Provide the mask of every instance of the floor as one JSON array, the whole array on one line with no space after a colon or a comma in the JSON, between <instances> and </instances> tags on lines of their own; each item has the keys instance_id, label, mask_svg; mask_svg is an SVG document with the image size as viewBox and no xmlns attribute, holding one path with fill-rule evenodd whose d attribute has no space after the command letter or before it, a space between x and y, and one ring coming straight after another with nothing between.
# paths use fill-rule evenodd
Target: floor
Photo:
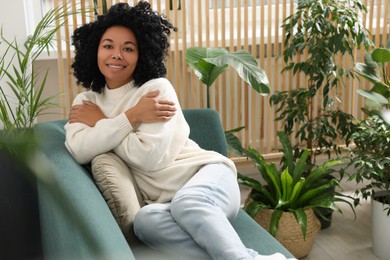
<instances>
[{"instance_id":1,"label":"floor","mask_svg":"<svg viewBox=\"0 0 390 260\"><path fill-rule=\"evenodd\" d=\"M302 259L307 260L353 260L357 259L372 260L380 260L372 253L371 236L371 203L364 201L361 206L356 209L357 218L354 221L354 216L351 210L340 204L344 214L335 213L333 214L331 226L327 229L321 230L315 240L315 243L309 255Z\"/></svg>"},{"instance_id":2,"label":"floor","mask_svg":"<svg viewBox=\"0 0 390 260\"><path fill-rule=\"evenodd\" d=\"M351 209L344 203L339 205L344 214L334 213L332 219L332 223L330 227L320 231L315 240L315 243L309 255L302 260L354 260L358 259L371 260L381 260L373 254L371 242L371 202L363 201L360 206L355 209L357 217L354 220L354 215ZM349 183L343 183L344 192L349 193L353 190L353 186ZM246 187L241 187L242 191L242 201L244 201L249 191ZM244 169L244 173L249 169ZM252 175L247 172L246 174Z\"/></svg>"}]
</instances>

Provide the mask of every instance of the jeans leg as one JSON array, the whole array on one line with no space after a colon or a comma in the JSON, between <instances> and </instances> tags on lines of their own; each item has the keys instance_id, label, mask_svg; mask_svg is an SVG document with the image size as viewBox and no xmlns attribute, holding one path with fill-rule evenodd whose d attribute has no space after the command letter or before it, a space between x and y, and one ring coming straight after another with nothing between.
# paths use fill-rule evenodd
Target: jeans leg
<instances>
[{"instance_id":1,"label":"jeans leg","mask_svg":"<svg viewBox=\"0 0 390 260\"><path fill-rule=\"evenodd\" d=\"M134 231L138 238L150 247L160 250L169 254L175 254L176 259L211 259L234 260L254 259L258 254L253 250L245 247L229 221L237 215L240 205L240 193L236 177L225 164L211 164L201 168L189 182L181 189L177 193L170 204L152 204L144 207L136 214L134 222Z\"/></svg>"},{"instance_id":2,"label":"jeans leg","mask_svg":"<svg viewBox=\"0 0 390 260\"><path fill-rule=\"evenodd\" d=\"M171 259L181 259L185 260L192 259L210 259L210 257L205 250L200 247L192 238L189 234L182 229L172 217L170 209L170 204L153 204L142 207L135 217L134 224L134 231L137 237L147 245L152 248L156 249L174 257Z\"/></svg>"},{"instance_id":3,"label":"jeans leg","mask_svg":"<svg viewBox=\"0 0 390 260\"><path fill-rule=\"evenodd\" d=\"M230 168L223 164L211 164L203 167L196 174L174 197L171 203L171 214L178 224L195 240L198 245L206 250L213 259L229 260L248 259L254 259L258 253L251 249L246 248L229 221L236 217L240 206L240 192L236 177L232 172Z\"/></svg>"}]
</instances>

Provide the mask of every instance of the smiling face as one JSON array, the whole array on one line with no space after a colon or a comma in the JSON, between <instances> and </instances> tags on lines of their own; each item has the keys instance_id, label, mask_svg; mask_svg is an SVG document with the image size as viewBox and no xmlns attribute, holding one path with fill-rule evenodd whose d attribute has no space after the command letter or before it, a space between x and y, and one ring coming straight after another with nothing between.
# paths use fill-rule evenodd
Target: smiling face
<instances>
[{"instance_id":1,"label":"smiling face","mask_svg":"<svg viewBox=\"0 0 390 260\"><path fill-rule=\"evenodd\" d=\"M137 40L134 33L128 28L121 26L113 26L108 28L102 36L99 44L97 57L99 69L104 76L108 87L111 89L117 88L131 81L133 77L133 75L138 59L138 47Z\"/></svg>"}]
</instances>

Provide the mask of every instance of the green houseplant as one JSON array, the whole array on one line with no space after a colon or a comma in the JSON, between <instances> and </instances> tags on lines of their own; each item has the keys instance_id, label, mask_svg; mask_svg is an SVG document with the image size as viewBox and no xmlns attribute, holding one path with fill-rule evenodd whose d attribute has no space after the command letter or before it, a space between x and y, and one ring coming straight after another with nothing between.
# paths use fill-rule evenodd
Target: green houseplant
<instances>
[{"instance_id":1,"label":"green houseplant","mask_svg":"<svg viewBox=\"0 0 390 260\"><path fill-rule=\"evenodd\" d=\"M240 77L261 95L268 95L270 92L268 78L264 70L260 68L255 58L247 51L241 50L234 52L229 52L223 48L213 48L191 47L186 50L185 58L188 66L193 69L196 75L207 88L207 108L210 108L210 88L219 75L223 73L230 65L235 69Z\"/></svg>"},{"instance_id":2,"label":"green houseplant","mask_svg":"<svg viewBox=\"0 0 390 260\"><path fill-rule=\"evenodd\" d=\"M367 116L361 120L357 121L354 132L351 137L351 140L354 144L351 149L349 166L352 166L349 171L349 180L357 182L356 194L358 199L371 199L372 211L372 222L373 252L381 258L385 259L389 256L390 252L388 245L390 230L388 224L390 220L390 127L388 118L390 93L390 38L385 48L376 48L371 52L365 54L365 63L357 63L355 72L360 76L372 83L373 87L369 90L358 89L358 93L365 97L367 107L361 108Z\"/></svg>"},{"instance_id":3,"label":"green houseplant","mask_svg":"<svg viewBox=\"0 0 390 260\"><path fill-rule=\"evenodd\" d=\"M359 15L367 10L359 0L348 0L344 1L330 0L300 0L294 13L283 22L283 26L286 31L286 37L284 43L284 50L282 54L285 66L282 72L292 72L292 76L304 76L306 84L287 91L279 91L272 94L270 100L270 105L275 107L277 115L275 120L283 123L284 131L294 139L294 156L298 158L305 149L311 150L307 163L315 165L320 155L326 155L327 160L334 155L338 156L342 153L339 144L346 142L352 133L354 117L338 108L340 100L336 90L344 85L344 79L354 76L353 70L337 62L338 56L354 58L354 51L356 47L367 47L371 45L371 41L367 38L368 32L360 21ZM323 228L330 227L330 221L322 221ZM317 107L315 100L322 100ZM331 210L327 214L331 217ZM310 168L306 174L310 174Z\"/></svg>"},{"instance_id":4,"label":"green houseplant","mask_svg":"<svg viewBox=\"0 0 390 260\"><path fill-rule=\"evenodd\" d=\"M309 220L309 216L313 217L318 221L314 214L310 214L311 210L318 212L318 216L323 217L322 213L317 210L320 208L325 208L342 212L334 202L344 202L349 204L353 210L349 197L331 188L340 188L338 180L334 178L326 178L334 172L333 166L341 165L342 161L337 159L330 160L319 166L314 166L306 163L311 152L307 149L303 150L298 158L294 157L293 152L293 148L288 136L285 132L278 132L278 137L282 145L283 160L279 168L273 163L268 163L258 151L250 147L241 150L256 166L261 176L262 182L244 175L238 174L238 179L239 183L250 187L251 191L248 197L245 209L252 217L256 219L256 215L261 214L268 209L273 210L269 222L269 226L264 226L264 223L259 222L265 228L283 244L298 258L308 255L309 251L302 251L302 247L310 250L316 234L319 230L320 224L312 226L313 220ZM285 234L281 237L276 236L279 229L283 230L287 227L281 227L279 224L283 215L288 212L293 214L296 223L300 228L300 232L298 237L286 237L290 234ZM310 175L305 175L308 170L312 171ZM312 223L310 228L315 230L308 230L309 226L308 223ZM312 243L309 246L305 243ZM308 236L311 240L307 241Z\"/></svg>"},{"instance_id":5,"label":"green houseplant","mask_svg":"<svg viewBox=\"0 0 390 260\"><path fill-rule=\"evenodd\" d=\"M361 188L356 190L356 193L362 195L364 199L374 196L377 190L385 190L389 193L380 200L387 203L387 214L390 215L390 125L385 120L383 116L390 107L390 77L389 73L390 61L390 38L386 48L376 48L370 53L366 53L365 58L365 63L356 63L356 73L373 84L373 87L369 90L360 89L356 91L366 98L367 107L361 109L369 116L365 118L357 121L351 140L355 145L351 150L351 157L350 165L354 165L354 170L350 178L360 184L364 180L371 181Z\"/></svg>"},{"instance_id":6,"label":"green houseplant","mask_svg":"<svg viewBox=\"0 0 390 260\"><path fill-rule=\"evenodd\" d=\"M9 132L15 129L24 129L32 127L37 117L43 114L51 107L56 106L52 101L53 97L43 98L42 93L45 87L47 76L47 70L42 77L40 70L36 68L34 63L41 53L49 50L52 46L55 35L57 31L62 24L61 22L66 14L64 10L54 9L50 11L41 19L33 33L23 42L19 42L15 39L7 39L1 30L0 37L0 44L5 50L0 57L0 79L2 83L0 87L0 120L3 124L5 132ZM11 90L12 95L7 95L6 88ZM55 25L58 20L59 24Z\"/></svg>"},{"instance_id":7,"label":"green houseplant","mask_svg":"<svg viewBox=\"0 0 390 260\"><path fill-rule=\"evenodd\" d=\"M228 69L229 65L234 68L240 77L261 95L268 95L270 92L268 78L264 70L260 68L256 59L247 51L241 50L234 52L229 52L223 48L213 48L191 47L186 50L185 59L189 67L193 69L196 75L206 87L207 99L207 108L211 108L210 101L210 90L218 76ZM240 155L241 141L233 134L243 129L245 127L239 127L224 132L227 141L228 149Z\"/></svg>"},{"instance_id":8,"label":"green houseplant","mask_svg":"<svg viewBox=\"0 0 390 260\"><path fill-rule=\"evenodd\" d=\"M316 163L316 155L324 153L330 156L331 152L339 152L336 140L345 140L351 133L351 123L353 119L351 115L337 108L337 102L338 98L332 90L342 85L344 77L353 77L352 68L346 68L337 64L336 60L339 55L348 55L353 58L354 47L370 46L371 42L367 37L368 33L359 19L359 14L366 11L365 7L357 0L338 1L334 0L300 0L294 13L284 21L283 26L287 32L284 44L283 58L285 63L284 72L292 71L294 76L302 74L307 78L307 84L291 91L276 92L271 96L270 104L277 107L278 116L275 120L284 122L284 131L291 136L296 128L295 136L298 140L296 145L298 157L301 149L307 148L312 152L309 158L311 163ZM318 96L322 96L322 104L318 107L314 107L314 99ZM297 55L303 55L307 52L307 58L297 59Z\"/></svg>"}]
</instances>

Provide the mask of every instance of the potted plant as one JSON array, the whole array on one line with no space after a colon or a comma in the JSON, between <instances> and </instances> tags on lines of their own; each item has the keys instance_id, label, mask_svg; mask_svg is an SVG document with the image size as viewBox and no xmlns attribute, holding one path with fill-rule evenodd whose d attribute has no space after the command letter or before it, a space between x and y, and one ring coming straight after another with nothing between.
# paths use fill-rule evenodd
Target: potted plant
<instances>
[{"instance_id":1,"label":"potted plant","mask_svg":"<svg viewBox=\"0 0 390 260\"><path fill-rule=\"evenodd\" d=\"M264 70L260 68L256 59L247 51L241 50L234 52L229 52L223 48L213 48L191 47L186 50L185 59L189 67L193 69L196 75L206 87L207 99L207 108L210 108L210 88L219 75L225 71L230 65L234 68L240 77L261 95L268 95L270 92L268 78Z\"/></svg>"},{"instance_id":2,"label":"potted plant","mask_svg":"<svg viewBox=\"0 0 390 260\"><path fill-rule=\"evenodd\" d=\"M292 90L275 92L270 99L270 105L276 107L276 121L282 121L285 132L296 140L294 144L294 156L299 157L303 150L310 149L309 164L316 164L318 156L324 154L329 159L333 154L339 155L341 151L339 145L344 142L351 136L354 117L338 108L339 99L335 90L342 85L345 78L353 76L352 67L338 66L337 57L341 55L348 55L353 59L354 48L363 46L367 48L372 42L367 38L368 32L360 21L359 15L367 9L357 0L338 1L334 0L307 0L299 1L295 12L283 22L286 33L284 44L283 58L286 65L282 72L292 72L294 76L303 75L307 80L307 84ZM322 221L322 228L330 226L331 221ZM322 100L322 104L315 106L315 100ZM331 218L331 212L327 212L329 219ZM301 59L296 58L301 55ZM309 170L306 174L310 174Z\"/></svg>"},{"instance_id":3,"label":"potted plant","mask_svg":"<svg viewBox=\"0 0 390 260\"><path fill-rule=\"evenodd\" d=\"M261 95L268 95L270 92L268 78L264 70L260 68L256 59L247 51L241 50L234 52L229 52L223 48L213 48L191 47L186 50L185 59L189 67L193 69L196 75L206 87L207 101L207 108L211 108L210 99L210 89L213 85L215 80L230 66L234 68L240 77ZM227 141L228 149L240 155L241 141L233 134L243 129L245 127L239 127L224 132Z\"/></svg>"},{"instance_id":4,"label":"potted plant","mask_svg":"<svg viewBox=\"0 0 390 260\"><path fill-rule=\"evenodd\" d=\"M320 229L320 224L316 216L313 212L318 212L320 217L324 217L317 209L324 208L330 209L342 212L334 202L344 202L349 204L354 211L352 204L348 201L349 197L331 188L340 188L338 180L334 178L326 178L335 171L333 167L341 164L342 160L334 159L330 160L319 166L315 166L311 164L307 164L307 160L310 154L309 149L304 149L298 158L293 155L293 148L288 136L285 132L278 132L278 138L283 147L282 151L283 155L283 159L281 164L278 168L274 163L268 163L258 151L250 147L247 149L242 149L243 154L250 158L257 168L260 174L261 181L245 176L238 174L238 179L239 183L250 187L251 191L246 202L245 209L254 219L280 241L295 257L300 258L309 254L317 234ZM308 170L312 171L310 175L306 174Z\"/></svg>"},{"instance_id":5,"label":"potted plant","mask_svg":"<svg viewBox=\"0 0 390 260\"><path fill-rule=\"evenodd\" d=\"M390 238L390 228L388 224L390 220L390 126L386 119L385 113L388 113L390 93L390 38L386 48L375 48L372 52L365 55L365 63L356 63L356 73L371 82L373 86L369 91L361 89L357 92L364 96L368 107L362 109L367 114L366 118L357 121L354 132L351 137L351 140L354 145L351 149L349 166L353 167L350 171L349 180L355 181L358 184L356 192L357 198L367 199L371 198L372 206L373 250L376 255L384 259L390 255L390 251L388 245Z\"/></svg>"},{"instance_id":6,"label":"potted plant","mask_svg":"<svg viewBox=\"0 0 390 260\"><path fill-rule=\"evenodd\" d=\"M54 105L51 101L51 97L43 98L42 93L45 87L47 73L40 78L42 83L37 83L41 72L35 67L34 62L42 52L49 49L56 32L62 24L63 19L67 12L62 8L57 8L45 14L32 34L23 42L19 42L15 39L9 39L0 31L0 47L3 51L0 55L0 121L2 125L0 132L0 163L1 167L0 184L0 206L2 214L0 218L2 237L7 238L7 242L1 241L0 258L42 258L39 222L39 214L35 176L29 166L35 165L40 162L33 161L35 140L32 128L38 116ZM20 245L24 245L24 250L20 250Z\"/></svg>"}]
</instances>

